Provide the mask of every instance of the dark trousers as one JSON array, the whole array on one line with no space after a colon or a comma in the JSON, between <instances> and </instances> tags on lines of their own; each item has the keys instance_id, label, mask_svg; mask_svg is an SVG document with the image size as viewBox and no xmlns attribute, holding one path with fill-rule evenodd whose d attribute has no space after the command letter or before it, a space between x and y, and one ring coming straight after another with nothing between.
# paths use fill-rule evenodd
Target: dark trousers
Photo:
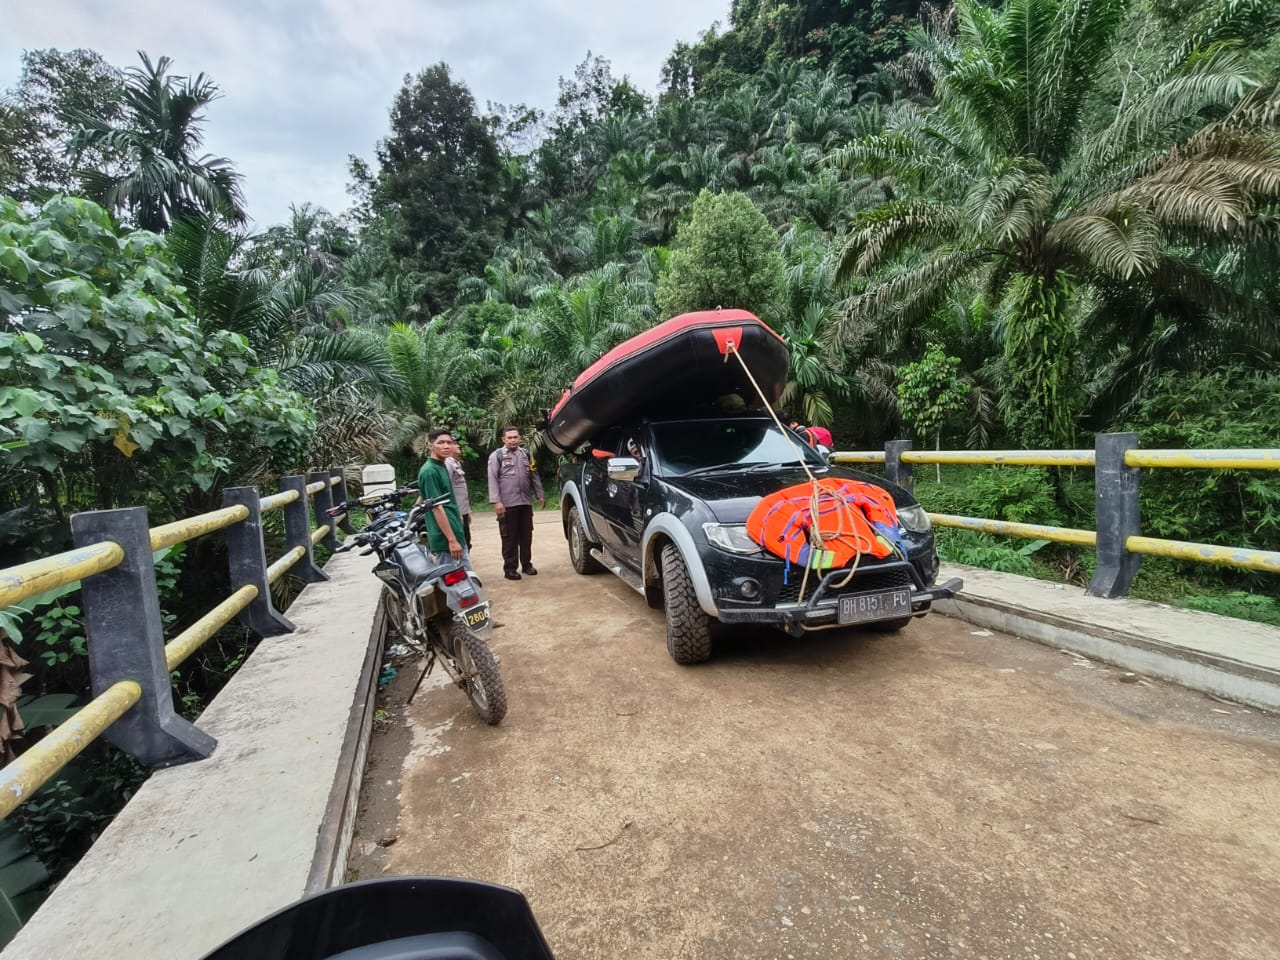
<instances>
[{"instance_id":1,"label":"dark trousers","mask_svg":"<svg viewBox=\"0 0 1280 960\"><path fill-rule=\"evenodd\" d=\"M472 548L471 520L471 513L461 514L464 528L465 544L468 549Z\"/></svg>"},{"instance_id":2,"label":"dark trousers","mask_svg":"<svg viewBox=\"0 0 1280 960\"><path fill-rule=\"evenodd\" d=\"M498 520L501 539L504 571L508 573L518 572L517 559L522 567L531 566L531 547L533 531L532 505L506 506L504 516Z\"/></svg>"}]
</instances>

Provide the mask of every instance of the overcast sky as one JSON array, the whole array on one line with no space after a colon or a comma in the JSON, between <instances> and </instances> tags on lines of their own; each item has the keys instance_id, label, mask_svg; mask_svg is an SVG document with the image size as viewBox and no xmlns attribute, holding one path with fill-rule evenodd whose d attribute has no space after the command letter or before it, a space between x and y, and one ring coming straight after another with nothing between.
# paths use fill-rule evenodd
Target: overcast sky
<instances>
[{"instance_id":1,"label":"overcast sky","mask_svg":"<svg viewBox=\"0 0 1280 960\"><path fill-rule=\"evenodd\" d=\"M677 40L694 41L713 21L726 19L730 0L659 0L614 4L592 0L222 0L218 3L171 0L0 0L0 88L10 88L19 77L21 52L26 49L90 47L120 68L138 64L136 50L172 57L177 74L207 73L224 93L207 114L205 151L231 159L243 175L249 213L259 228L285 219L290 202L310 201L338 212L346 207L346 157L353 152L372 161L375 141L387 133L389 107L406 74L444 60L455 78L467 84L482 110L487 101L552 107L561 76L570 77L589 51L612 60L614 77L628 75L639 88L655 93L661 66Z\"/></svg>"}]
</instances>

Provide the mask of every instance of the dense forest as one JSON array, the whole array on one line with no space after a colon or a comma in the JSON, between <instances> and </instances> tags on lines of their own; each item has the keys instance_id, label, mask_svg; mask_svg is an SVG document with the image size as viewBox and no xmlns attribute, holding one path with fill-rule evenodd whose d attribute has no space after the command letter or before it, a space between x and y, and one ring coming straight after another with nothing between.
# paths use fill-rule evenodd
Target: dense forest
<instances>
[{"instance_id":1,"label":"dense forest","mask_svg":"<svg viewBox=\"0 0 1280 960\"><path fill-rule=\"evenodd\" d=\"M443 424L466 438L473 465L508 422L531 428L582 368L618 342L679 311L721 305L751 308L788 340L792 367L783 403L805 421L830 426L840 449L867 449L904 435L931 446L1047 448L1090 445L1097 431L1137 429L1145 446L1277 447L1280 328L1280 7L1270 0L958 0L952 5L899 0L734 0L727 21L670 52L656 97L613 75L608 58L590 55L562 79L555 106L477 105L464 79L440 62L404 78L370 162L350 158L350 210L328 212L298 198L288 222L250 232L235 160L202 154L204 110L223 91L195 65L142 54L135 64L110 64L92 50L28 50L19 82L0 101L0 550L5 564L66 546L70 511L142 504L156 523L219 506L223 487L331 465L390 460L407 477L423 455L425 430ZM1218 471L1203 485L1176 478L1144 480L1144 528L1155 536L1276 547L1280 483ZM918 491L929 508L1008 519L1092 527L1091 478L995 468ZM84 689L83 644L71 605L52 604L8 617L43 691ZM1270 581L1148 562L1142 576L1148 595L1199 598L1202 607L1280 621ZM1078 580L1091 557L953 535L942 542L950 557L1032 572L1032 561ZM177 681L192 711L251 641L233 636ZM192 557L161 561L175 624L190 617ZM92 834L101 820L51 806L26 815ZM117 794L132 781L103 758Z\"/></svg>"}]
</instances>

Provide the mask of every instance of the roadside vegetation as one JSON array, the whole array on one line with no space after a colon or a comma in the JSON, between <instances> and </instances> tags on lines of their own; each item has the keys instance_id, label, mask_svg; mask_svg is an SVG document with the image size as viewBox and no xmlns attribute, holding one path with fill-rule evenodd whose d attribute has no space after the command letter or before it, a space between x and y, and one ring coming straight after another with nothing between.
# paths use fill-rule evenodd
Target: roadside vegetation
<instances>
[{"instance_id":1,"label":"roadside vegetation","mask_svg":"<svg viewBox=\"0 0 1280 960\"><path fill-rule=\"evenodd\" d=\"M1088 447L1098 432L1133 428L1147 447L1279 447L1280 247L1280 8L1268 0L1016 0L944 3L733 0L728 21L673 49L652 96L590 54L564 78L554 108L476 103L464 80L441 62L408 77L390 107L387 134L349 165L351 209L327 212L299 197L287 222L250 231L236 162L201 152L205 109L223 91L194 65L143 52L134 64L110 64L92 50L25 52L21 79L0 104L0 567L66 548L72 511L145 504L154 525L220 506L223 488L331 465L391 461L402 478L417 472L427 429L444 424L459 434L475 482L502 426L531 428L581 369L618 342L687 307L742 306L756 311L789 341L792 369L783 402L803 421L830 426L838 449L867 449L906 436L924 448ZM7 822L0 876L10 930L142 779L133 763L97 748ZM1280 483L1266 474L1162 472L1143 477L1143 530L1157 536L1277 549ZM1 612L10 678L31 674L8 712L27 720L26 744L88 692L85 651L74 591ZM1037 470L918 470L918 495L934 511L1092 528L1091 476ZM1137 595L1280 623L1274 580L1147 559ZM947 559L1080 582L1091 572L1088 552L942 531ZM225 594L217 543L195 542L160 559L166 617L176 632ZM174 677L183 711L195 717L254 645L251 636L229 628Z\"/></svg>"}]
</instances>

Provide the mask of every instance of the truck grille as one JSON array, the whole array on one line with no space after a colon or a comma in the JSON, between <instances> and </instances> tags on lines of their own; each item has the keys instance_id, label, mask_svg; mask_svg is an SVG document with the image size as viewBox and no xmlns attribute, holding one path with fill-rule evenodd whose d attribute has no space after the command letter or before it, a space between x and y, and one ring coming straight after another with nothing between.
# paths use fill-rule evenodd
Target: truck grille
<instances>
[{"instance_id":1,"label":"truck grille","mask_svg":"<svg viewBox=\"0 0 1280 960\"><path fill-rule=\"evenodd\" d=\"M823 597L833 597L841 594L900 589L913 589L914 585L909 572L901 567L885 571L877 571L873 566L858 571L846 586L841 589L829 588ZM789 582L782 585L777 600L779 604L798 602L804 570L793 568ZM811 597L821 579L811 573L806 593L806 600Z\"/></svg>"}]
</instances>

